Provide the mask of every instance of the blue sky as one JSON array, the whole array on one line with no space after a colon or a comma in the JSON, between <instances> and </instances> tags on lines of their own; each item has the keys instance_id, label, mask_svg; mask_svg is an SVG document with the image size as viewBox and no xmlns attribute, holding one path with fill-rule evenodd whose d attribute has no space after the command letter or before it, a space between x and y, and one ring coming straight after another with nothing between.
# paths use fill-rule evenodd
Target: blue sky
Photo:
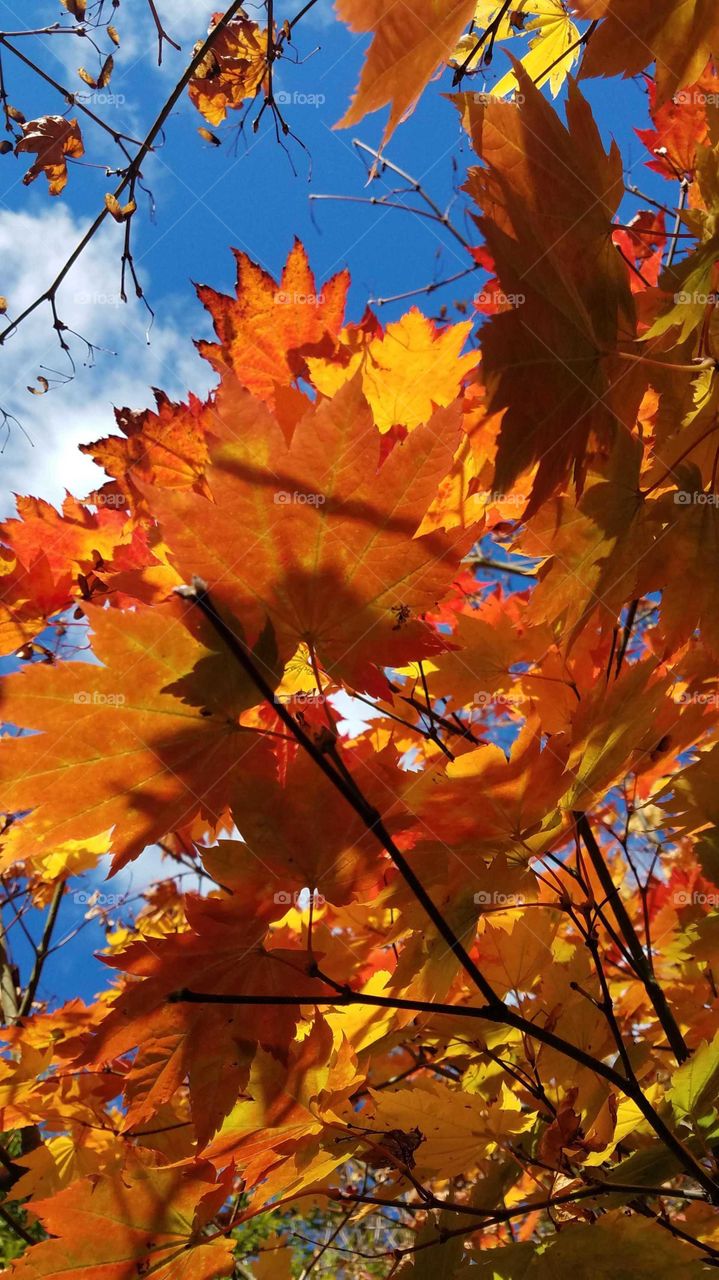
<instances>
[{"instance_id":1,"label":"blue sky","mask_svg":"<svg viewBox=\"0 0 719 1280\"><path fill-rule=\"evenodd\" d=\"M297 66L286 60L277 69L276 89L292 99L281 109L307 150L287 138L288 156L278 144L268 114L257 136L220 128L223 145L215 150L197 136L201 118L185 98L169 122L162 147L146 166L145 178L157 205L152 219L142 201L135 223L135 259L156 316L149 346L145 335L147 316L141 304L117 305L122 228L112 223L86 253L59 297L60 316L100 346L93 368L83 364L83 345L76 342L77 376L40 398L26 392L43 366L66 370L44 308L0 352L0 404L18 417L28 435L13 427L2 456L2 515L13 511L12 490L59 501L65 486L83 495L97 483L91 463L76 453L76 442L98 438L113 429L112 404L138 407L150 403L153 384L181 396L190 388L204 394L214 378L195 352L191 340L209 334L208 321L194 294L193 279L230 292L234 277L230 246L241 248L277 276L296 235L302 237L319 280L346 266L351 270L350 316L358 320L370 296L392 296L467 267L467 255L440 226L405 213L351 202L309 202L310 194L385 195L395 179L365 187L366 171L351 143L354 136L377 147L385 116L372 117L354 130L334 130L358 79L366 44L333 19L328 0L322 0L296 30ZM87 165L72 165L65 196L50 202L43 179L28 189L21 184L27 158L0 157L0 293L7 295L12 315L44 289L112 187L101 166L118 162L109 139L89 124L83 127ZM145 0L123 0L116 18L123 41L106 101L90 103L109 123L141 137L181 71L190 46L203 35L215 4L197 0L157 0L168 28L183 44L182 55L168 47L162 71L156 67L156 46ZM443 209L452 202L452 220L473 239L466 200L457 192L472 156L454 109L441 95L451 87L447 75L429 88L414 115L395 133L386 155L418 178ZM671 204L675 191L643 166L646 154L632 128L646 124L646 97L639 83L614 81L584 84L605 138L616 137L633 182ZM100 985L100 967L87 957L103 940L98 924L90 924L55 959L42 995L59 996L65 987L89 998ZM92 67L90 48L69 37L49 37L40 42L16 41L61 83L80 91L77 65ZM30 116L63 112L63 100L6 54L3 61L10 100ZM0 0L0 29L13 30L55 21L63 14L58 0ZM453 300L472 297L471 279L417 302L432 315L445 302L453 319ZM60 932L78 926L85 907L68 899L63 903ZM138 888L159 872L157 860L146 857L131 874ZM402 313L410 303L383 308L385 321ZM496 51L493 78L503 75L505 54ZM295 5L277 5L279 22L294 15ZM641 206L628 199L627 218Z\"/></svg>"}]
</instances>

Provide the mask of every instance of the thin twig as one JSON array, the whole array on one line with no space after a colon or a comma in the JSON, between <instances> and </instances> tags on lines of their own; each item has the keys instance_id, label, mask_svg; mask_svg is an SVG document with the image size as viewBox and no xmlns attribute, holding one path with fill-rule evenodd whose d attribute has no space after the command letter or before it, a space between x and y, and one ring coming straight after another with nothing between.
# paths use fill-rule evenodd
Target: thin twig
<instances>
[{"instance_id":1,"label":"thin twig","mask_svg":"<svg viewBox=\"0 0 719 1280\"><path fill-rule=\"evenodd\" d=\"M663 990L654 975L641 942L636 932L620 894L614 882L586 815L582 813L575 813L574 817L578 834L585 845L594 869L601 884L631 955L632 961L649 997L677 1061L681 1063L688 1059L689 1051L683 1036L670 1008Z\"/></svg>"},{"instance_id":2,"label":"thin twig","mask_svg":"<svg viewBox=\"0 0 719 1280\"><path fill-rule=\"evenodd\" d=\"M670 236L667 255L665 265L665 269L672 266L677 249L682 221L682 215L686 204L690 182L684 177L680 182L680 196L676 214L674 227Z\"/></svg>"},{"instance_id":3,"label":"thin twig","mask_svg":"<svg viewBox=\"0 0 719 1280\"><path fill-rule=\"evenodd\" d=\"M25 1017L31 1009L49 950L65 888L65 880L59 880L55 886L42 934L35 956L32 971L19 1006L18 1017Z\"/></svg>"},{"instance_id":4,"label":"thin twig","mask_svg":"<svg viewBox=\"0 0 719 1280\"><path fill-rule=\"evenodd\" d=\"M452 224L448 216L426 192L419 181L393 162L387 159L385 155L358 139L353 139L353 146L371 155L383 168L391 171L408 183L412 190L422 198L435 215L437 221L441 223L468 252L473 253L473 247L463 234Z\"/></svg>"},{"instance_id":5,"label":"thin twig","mask_svg":"<svg viewBox=\"0 0 719 1280\"><path fill-rule=\"evenodd\" d=\"M158 66L162 66L163 47L165 41L176 50L181 52L181 46L169 35L164 27L156 7L155 0L147 0L156 29L158 44Z\"/></svg>"}]
</instances>

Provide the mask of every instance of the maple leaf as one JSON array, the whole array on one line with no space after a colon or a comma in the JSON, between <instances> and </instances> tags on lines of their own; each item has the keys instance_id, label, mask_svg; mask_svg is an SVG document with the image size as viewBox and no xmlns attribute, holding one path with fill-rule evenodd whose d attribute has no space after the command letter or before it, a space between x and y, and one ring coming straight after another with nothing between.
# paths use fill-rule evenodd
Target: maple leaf
<instances>
[{"instance_id":1,"label":"maple leaf","mask_svg":"<svg viewBox=\"0 0 719 1280\"><path fill-rule=\"evenodd\" d=\"M572 746L567 767L572 780L562 803L566 809L579 810L592 807L596 801L618 778L633 770L646 770L654 764L654 753L675 746L668 732L676 729L679 719L676 708L667 695L670 678L661 672L653 658L625 668L609 687L598 685L586 693L575 714L572 726Z\"/></svg>"},{"instance_id":2,"label":"maple leaf","mask_svg":"<svg viewBox=\"0 0 719 1280\"><path fill-rule=\"evenodd\" d=\"M102 1274L108 1280L136 1280L138 1275L151 1274L161 1280L215 1280L231 1274L233 1243L222 1236L209 1237L205 1230L229 1193L227 1182L217 1182L212 1166L206 1161L183 1167L164 1169L144 1167L137 1161L130 1161L119 1178L102 1177L80 1180L49 1200L35 1202L34 1211L53 1238L38 1245L13 1266L13 1274L25 1280L62 1275L69 1280L84 1280L93 1274Z\"/></svg>"},{"instance_id":3,"label":"maple leaf","mask_svg":"<svg viewBox=\"0 0 719 1280\"><path fill-rule=\"evenodd\" d=\"M523 1243L485 1253L473 1252L479 1280L511 1280L520 1275L528 1280L547 1280L563 1271L573 1275L586 1257L585 1249L592 1249L592 1274L603 1280L650 1280L659 1274L670 1274L680 1280L699 1280L707 1269L681 1240L675 1240L655 1222L638 1216L629 1218L618 1209L605 1214L598 1222L596 1230L584 1224L573 1223L537 1251Z\"/></svg>"},{"instance_id":4,"label":"maple leaf","mask_svg":"<svg viewBox=\"0 0 719 1280\"><path fill-rule=\"evenodd\" d=\"M357 376L330 400L322 400L299 421L288 448L278 422L255 400L232 384L220 386L216 403L216 440L205 476L213 500L185 491L144 490L146 502L159 523L176 569L189 582L197 574L207 585L213 601L239 620L249 637L256 638L269 616L283 663L304 643L310 646L332 679L343 679L360 691L387 686L370 664L402 666L409 660L445 647L421 616L441 597L469 540L463 530L454 536L435 533L413 538L423 514L450 462L458 432L458 415L454 409L438 410L424 427L419 427L379 466L379 438Z\"/></svg>"},{"instance_id":5,"label":"maple leaf","mask_svg":"<svg viewBox=\"0 0 719 1280\"><path fill-rule=\"evenodd\" d=\"M66 497L61 515L50 504L37 499L17 497L18 519L9 519L0 526L0 563L0 652L20 649L23 657L32 657L32 642L43 629L43 624L66 609L73 600L88 593L88 583L104 560L111 560L130 535L124 513L108 506L94 514L73 498Z\"/></svg>"},{"instance_id":6,"label":"maple leaf","mask_svg":"<svg viewBox=\"0 0 719 1280\"><path fill-rule=\"evenodd\" d=\"M648 82L649 104L653 127L635 131L653 157L647 166L672 181L695 173L698 148L709 142L708 104L719 91L719 78L712 62L695 83L687 86L672 98L658 106L656 84L652 78Z\"/></svg>"},{"instance_id":7,"label":"maple leaf","mask_svg":"<svg viewBox=\"0 0 719 1280\"><path fill-rule=\"evenodd\" d=\"M156 394L157 412L150 410L136 412L126 409L116 410L116 422L123 436L112 435L93 443L80 445L80 451L89 456L117 482L118 499L125 495L128 505L141 503L141 496L134 482L135 478L167 488L202 487L202 479L207 459L206 432L212 421L211 410L191 395L187 405L174 403L160 390Z\"/></svg>"},{"instance_id":8,"label":"maple leaf","mask_svg":"<svg viewBox=\"0 0 719 1280\"><path fill-rule=\"evenodd\" d=\"M41 734L4 741L6 812L33 811L11 827L4 850L5 866L21 858L48 853L66 839L88 838L114 828L110 843L116 867L176 826L198 813L216 822L228 803L235 768L250 767L256 735L239 727L239 714L258 700L254 689L234 666L227 666L211 630L197 616L188 617L188 605L176 602L119 616L102 608L88 606L95 655L102 667L86 662L66 662L18 674L6 682L6 712L14 722Z\"/></svg>"},{"instance_id":9,"label":"maple leaf","mask_svg":"<svg viewBox=\"0 0 719 1280\"><path fill-rule=\"evenodd\" d=\"M481 1155L492 1154L498 1143L524 1131L532 1125L532 1112L522 1112L518 1099L512 1097L508 1089L502 1089L495 1106L479 1094L453 1090L443 1083L436 1081L382 1092L370 1091L373 1104L372 1126L369 1136L383 1146L383 1132L397 1130L409 1133L415 1126L419 1129L420 1142L414 1154L419 1175L440 1171L446 1176L468 1170L478 1162Z\"/></svg>"},{"instance_id":10,"label":"maple leaf","mask_svg":"<svg viewBox=\"0 0 719 1280\"><path fill-rule=\"evenodd\" d=\"M583 19L603 20L589 42L581 74L592 76L622 74L626 77L638 74L652 61L656 61L657 103L662 105L685 86L697 81L705 69L710 56L719 46L719 15L713 0L574 0L574 7Z\"/></svg>"},{"instance_id":11,"label":"maple leaf","mask_svg":"<svg viewBox=\"0 0 719 1280\"><path fill-rule=\"evenodd\" d=\"M342 334L339 340L342 360L334 350L331 358L308 357L307 364L312 384L325 395L331 396L360 369L362 390L372 410L375 423L380 432L385 433L397 425L410 431L430 418L435 408L448 406L455 400L462 378L469 375L477 363L474 353L460 354L471 329L471 321L439 329L416 308L412 308L400 321L388 325L386 330L374 336L364 329L365 342L344 347Z\"/></svg>"},{"instance_id":12,"label":"maple leaf","mask_svg":"<svg viewBox=\"0 0 719 1280\"><path fill-rule=\"evenodd\" d=\"M222 844L224 858L241 866L249 859L257 859L268 879L286 900L307 888L336 904L365 899L378 889L387 871L386 861L380 857L377 842L362 820L348 808L345 798L328 781L318 776L316 766L304 753L290 765L284 784L271 776L246 775L238 779L233 798L233 813L245 844ZM375 806L383 809L405 778L383 755L372 756L371 767L359 767L354 754L339 749L340 760L347 755L359 787ZM394 755L389 747L386 756Z\"/></svg>"},{"instance_id":13,"label":"maple leaf","mask_svg":"<svg viewBox=\"0 0 719 1280\"><path fill-rule=\"evenodd\" d=\"M19 1198L30 1196L37 1200L57 1193L65 1187L89 1175L109 1172L113 1165L122 1161L122 1150L118 1146L115 1135L89 1129L82 1133L82 1126L78 1124L78 1134L71 1137L63 1135L48 1139L44 1145L25 1155L17 1163L25 1171L14 1186L14 1194Z\"/></svg>"},{"instance_id":14,"label":"maple leaf","mask_svg":"<svg viewBox=\"0 0 719 1280\"><path fill-rule=\"evenodd\" d=\"M539 512L531 522L529 535L538 552L550 557L544 566L529 607L530 617L537 623L561 618L564 641L569 651L591 619L597 618L601 627L614 626L623 603L637 596L639 575L645 571L645 558L655 540L646 504L640 491L640 474L644 453L640 440L623 431L617 437L603 475L591 475L581 499L576 505L564 497L555 509Z\"/></svg>"},{"instance_id":15,"label":"maple leaf","mask_svg":"<svg viewBox=\"0 0 719 1280\"><path fill-rule=\"evenodd\" d=\"M404 116L411 110L435 71L449 56L456 45L461 32L473 17L475 0L403 0L389 8L380 0L337 0L337 15L356 32L371 32L373 37L353 101L337 127L347 127L357 123L366 115L388 104L391 108L383 139L387 141Z\"/></svg>"},{"instance_id":16,"label":"maple leaf","mask_svg":"<svg viewBox=\"0 0 719 1280\"><path fill-rule=\"evenodd\" d=\"M515 50L526 72L539 88L548 81L554 97L558 93L578 56L579 32L561 0L520 0L507 11L503 11L500 0L479 0L474 15L474 31L461 38L451 62L469 72L479 70L484 54L484 43L477 49L479 33L489 30L497 30L492 42L495 49L508 39L520 40L523 35L531 36L525 53ZM491 88L491 94L501 97L517 89L517 81L511 70Z\"/></svg>"},{"instance_id":17,"label":"maple leaf","mask_svg":"<svg viewBox=\"0 0 719 1280\"><path fill-rule=\"evenodd\" d=\"M341 1033L335 1037L327 1021L317 1015L308 1033L301 1039L293 1041L284 1060L263 1049L258 1050L250 1070L246 1093L236 1104L206 1150L207 1157L219 1164L231 1159L240 1162L252 1181L259 1181L277 1160L279 1145L323 1132L325 1119L332 1121L337 1108L347 1101L352 1092L364 1084L364 1074L359 1070L355 1053L350 1043Z\"/></svg>"},{"instance_id":18,"label":"maple leaf","mask_svg":"<svg viewBox=\"0 0 719 1280\"><path fill-rule=\"evenodd\" d=\"M677 1117L689 1125L701 1128L709 1137L708 1130L716 1131L717 1114L715 1104L719 1074L719 1034L710 1043L704 1042L698 1047L691 1059L674 1072L668 1098Z\"/></svg>"},{"instance_id":19,"label":"maple leaf","mask_svg":"<svg viewBox=\"0 0 719 1280\"><path fill-rule=\"evenodd\" d=\"M231 1110L246 1085L258 1043L285 1063L301 1016L300 1006L271 1007L272 996L327 995L329 989L319 980L309 977L306 955L301 951L263 948L268 920L287 911L257 876L252 897L239 904L232 900L189 903L190 930L137 942L107 962L130 978L96 1033L89 1037L77 1062L107 1063L137 1049L126 1083L128 1106L125 1124L128 1131L152 1118L188 1078L194 1124L200 1141L206 1143ZM269 1004L255 1003L252 1009L240 1005L208 1005L171 999L185 987L214 995L265 994Z\"/></svg>"},{"instance_id":20,"label":"maple leaf","mask_svg":"<svg viewBox=\"0 0 719 1280\"><path fill-rule=\"evenodd\" d=\"M18 517L5 520L0 531L0 539L27 565L43 554L55 574L79 569L86 572L98 567L99 562L111 560L119 544L129 541L131 535L123 510L114 504L101 505L93 514L85 504L68 495L60 513L49 503L41 499L22 497L16 499Z\"/></svg>"},{"instance_id":21,"label":"maple leaf","mask_svg":"<svg viewBox=\"0 0 719 1280\"><path fill-rule=\"evenodd\" d=\"M85 153L81 132L76 118L66 119L62 116L45 116L22 124L23 137L16 144L16 153L36 153L37 157L23 179L24 184L29 186L43 171L48 179L50 195L60 195L67 183L67 159L77 159Z\"/></svg>"},{"instance_id":22,"label":"maple leaf","mask_svg":"<svg viewBox=\"0 0 719 1280\"><path fill-rule=\"evenodd\" d=\"M719 745L713 745L710 750L701 753L696 761L680 771L666 783L659 796L665 802L666 808L680 830L691 831L702 830L705 826L719 827L719 807L717 803L717 771L719 767ZM714 831L706 834L713 846L715 842Z\"/></svg>"},{"instance_id":23,"label":"maple leaf","mask_svg":"<svg viewBox=\"0 0 719 1280\"><path fill-rule=\"evenodd\" d=\"M565 786L566 749L563 743L551 744L542 751L539 725L528 720L514 744L509 760L500 746L492 744L481 746L451 762L447 768L448 786L436 788L436 796L423 811L424 821L446 836L453 827L457 838L460 834L469 835L475 852L485 856L501 851L514 859L525 861L534 853L551 844L561 825L555 806ZM475 779L482 786L483 802L482 813L469 820L468 806L473 805L474 787L467 784Z\"/></svg>"},{"instance_id":24,"label":"maple leaf","mask_svg":"<svg viewBox=\"0 0 719 1280\"><path fill-rule=\"evenodd\" d=\"M200 342L199 349L221 376L233 372L240 383L272 407L276 407L278 395L305 371L303 354L321 343L326 334L336 336L342 324L349 281L348 273L343 270L318 289L304 247L296 238L279 282L243 253L235 250L237 269L236 299L231 298L205 286L198 287L198 295L212 316L219 343ZM305 410L308 401L298 393L299 408L295 408L294 419Z\"/></svg>"},{"instance_id":25,"label":"maple leaf","mask_svg":"<svg viewBox=\"0 0 719 1280\"><path fill-rule=\"evenodd\" d=\"M538 626L526 631L522 626L523 611L511 602L500 601L498 597L490 597L479 610L459 616L452 637L453 649L426 665L426 677L428 688L433 697L451 698L454 709L471 702L480 711L491 706L497 693L496 703L499 707L517 705L523 700L521 695L514 701L515 678L510 669L542 655L551 643L551 632Z\"/></svg>"},{"instance_id":26,"label":"maple leaf","mask_svg":"<svg viewBox=\"0 0 719 1280\"><path fill-rule=\"evenodd\" d=\"M13 650L25 650L42 629L46 620L66 606L70 598L71 582L69 573L65 572L56 578L46 556L40 554L26 565L4 548L0 548L0 652L6 654Z\"/></svg>"},{"instance_id":27,"label":"maple leaf","mask_svg":"<svg viewBox=\"0 0 719 1280\"><path fill-rule=\"evenodd\" d=\"M629 222L628 227L616 230L613 234L613 240L626 260L635 267L630 277L630 286L633 292L639 292L650 286L656 286L662 269L664 252L667 238L663 213L657 214L646 211L641 211Z\"/></svg>"},{"instance_id":28,"label":"maple leaf","mask_svg":"<svg viewBox=\"0 0 719 1280\"><path fill-rule=\"evenodd\" d=\"M217 125L225 120L228 110L237 109L244 101L254 98L261 88L267 71L267 32L260 29L259 25L245 16L239 16L224 26L190 80L188 91L192 102L210 124ZM216 14L210 27L210 33L222 15Z\"/></svg>"},{"instance_id":29,"label":"maple leaf","mask_svg":"<svg viewBox=\"0 0 719 1280\"><path fill-rule=\"evenodd\" d=\"M704 492L700 476L686 469L678 502L676 492L665 494L655 504L653 517L662 529L642 564L641 586L648 590L661 579L662 589L659 634L669 652L676 651L697 629L711 655L719 655L719 627L711 584L719 564L719 511Z\"/></svg>"},{"instance_id":30,"label":"maple leaf","mask_svg":"<svg viewBox=\"0 0 719 1280\"><path fill-rule=\"evenodd\" d=\"M492 101L475 102L473 95L458 95L456 100L484 167L471 170L466 189L483 211L476 221L484 235L503 290L514 306L493 316L482 332L482 372L489 391L489 411L505 410L499 442L494 489L507 495L523 470L539 463L527 511L533 511L565 478L572 464L579 478L590 432L605 441L612 439L618 414L632 414L632 384L613 367L610 357L620 337L633 337L632 305L625 272L611 243L610 223L623 193L621 157L614 143L606 155L588 105L570 82L566 129L521 67L515 67L523 98L521 105ZM615 407L611 389L619 377L623 405Z\"/></svg>"}]
</instances>

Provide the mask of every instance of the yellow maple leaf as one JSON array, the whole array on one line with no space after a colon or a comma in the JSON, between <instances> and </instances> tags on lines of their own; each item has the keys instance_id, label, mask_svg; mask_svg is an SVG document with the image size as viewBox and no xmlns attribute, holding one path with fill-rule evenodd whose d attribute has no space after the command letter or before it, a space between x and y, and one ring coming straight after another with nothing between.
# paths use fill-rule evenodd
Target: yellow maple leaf
<instances>
[{"instance_id":1,"label":"yellow maple leaf","mask_svg":"<svg viewBox=\"0 0 719 1280\"><path fill-rule=\"evenodd\" d=\"M578 56L580 33L570 17L562 0L517 0L510 10L501 16L494 39L494 48L508 40L513 42L511 51L521 62L527 73L538 87L548 82L554 97L558 93ZM473 32L462 37L451 59L452 64L469 71L478 70L486 49L486 41L478 48L481 35L499 16L502 6L497 0L479 0L475 14ZM511 70L487 92L502 97L517 89L517 78Z\"/></svg>"},{"instance_id":2,"label":"yellow maple leaf","mask_svg":"<svg viewBox=\"0 0 719 1280\"><path fill-rule=\"evenodd\" d=\"M400 320L388 325L384 333L357 346L344 365L335 359L307 358L313 385L326 396L332 396L361 368L362 391L371 408L376 426L384 434L397 424L411 430L429 420L435 407L447 407L455 400L461 380L474 369L477 357L475 353L460 354L472 327L471 320L440 330L415 307Z\"/></svg>"}]
</instances>

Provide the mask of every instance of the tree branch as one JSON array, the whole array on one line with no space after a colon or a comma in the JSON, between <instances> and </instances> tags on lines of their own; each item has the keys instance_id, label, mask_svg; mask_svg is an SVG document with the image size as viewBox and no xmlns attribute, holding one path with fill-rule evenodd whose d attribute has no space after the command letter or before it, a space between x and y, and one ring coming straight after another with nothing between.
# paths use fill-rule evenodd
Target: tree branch
<instances>
[{"instance_id":1,"label":"tree branch","mask_svg":"<svg viewBox=\"0 0 719 1280\"><path fill-rule=\"evenodd\" d=\"M275 699L273 690L257 667L247 646L217 612L205 584L198 581L190 588L179 588L178 593L199 608L266 701L296 738L299 744L362 820L388 854L450 949L487 1001L487 1006L471 1015L515 1028L523 1034L545 1044L609 1080L635 1103L656 1134L688 1173L709 1193L713 1203L719 1203L719 1186L665 1122L636 1084L553 1032L526 1019L499 997L452 930L386 829L378 812L364 799L355 784L350 787L342 776L335 771L312 739L308 736L283 704ZM338 987L347 1003L355 1003L356 995ZM239 1000L239 1003L271 1003L262 998ZM233 1003L232 999L219 997L214 1003ZM428 1003L426 1011L436 1011L437 1007ZM374 997L371 1003L382 1001L382 997ZM284 998L281 1003L293 1002L291 998ZM202 1003L202 995L196 996L196 1000ZM454 1006L448 1006L457 1017Z\"/></svg>"},{"instance_id":2,"label":"tree branch","mask_svg":"<svg viewBox=\"0 0 719 1280\"><path fill-rule=\"evenodd\" d=\"M18 1012L18 1017L24 1017L30 1012L48 953L64 891L65 881L60 879L55 886L42 934L36 953L32 970L28 983L21 1000Z\"/></svg>"},{"instance_id":3,"label":"tree branch","mask_svg":"<svg viewBox=\"0 0 719 1280\"><path fill-rule=\"evenodd\" d=\"M141 168L163 127L196 71L211 49L217 37L229 24L242 6L241 0L234 0L194 54L184 73L161 109L135 156L125 170L120 182L112 194L118 202L122 195L140 176ZM49 287L21 312L17 318L0 332L0 345L45 301L53 304L59 289L72 268L110 215L109 210L105 205L82 237Z\"/></svg>"},{"instance_id":4,"label":"tree branch","mask_svg":"<svg viewBox=\"0 0 719 1280\"><path fill-rule=\"evenodd\" d=\"M679 1027L669 1006L664 992L653 973L645 952L627 911L618 889L613 880L600 848L585 813L575 813L574 818L578 834L586 848L595 871L616 919L636 970L652 1003L656 1014L678 1063L686 1061L689 1056L689 1051Z\"/></svg>"}]
</instances>

